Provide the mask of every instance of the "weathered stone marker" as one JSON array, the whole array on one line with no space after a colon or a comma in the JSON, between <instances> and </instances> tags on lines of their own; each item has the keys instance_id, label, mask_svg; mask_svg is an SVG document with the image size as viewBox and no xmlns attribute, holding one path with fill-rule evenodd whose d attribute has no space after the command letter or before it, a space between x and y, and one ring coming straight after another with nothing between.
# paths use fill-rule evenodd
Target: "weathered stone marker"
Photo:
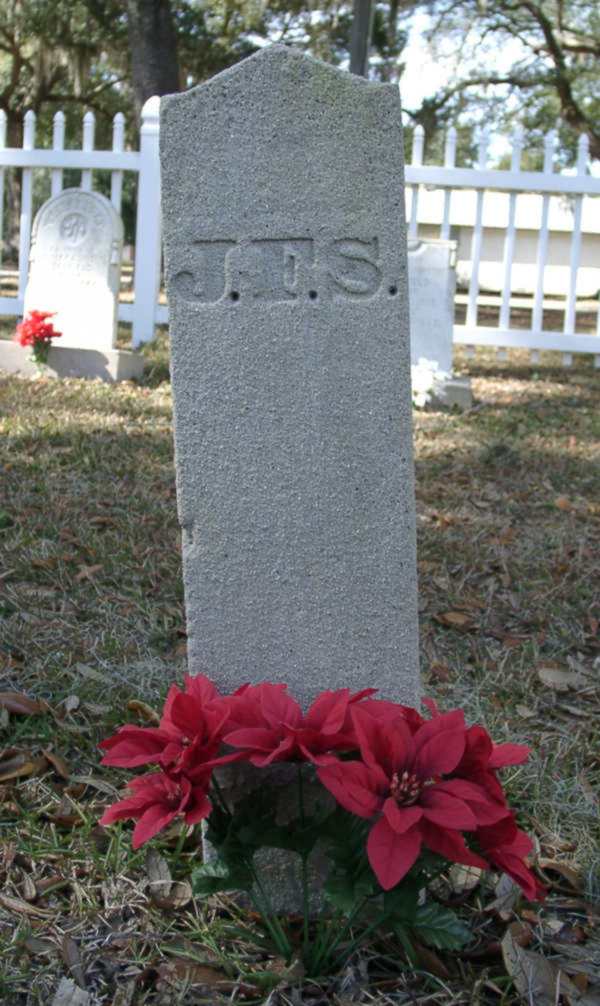
<instances>
[{"instance_id":1,"label":"weathered stone marker","mask_svg":"<svg viewBox=\"0 0 600 1006\"><path fill-rule=\"evenodd\" d=\"M246 681L285 681L304 704L322 688L377 686L385 696L415 703L419 694L406 250L400 105L396 86L370 83L278 45L265 50L189 92L163 98L161 114L163 209L170 322L179 513L182 527L190 673L207 673L226 691Z\"/></svg>"},{"instance_id":2,"label":"weathered stone marker","mask_svg":"<svg viewBox=\"0 0 600 1006\"><path fill-rule=\"evenodd\" d=\"M50 349L46 371L49 376L102 378L108 382L142 377L144 359L139 353L116 349L118 299L123 235L123 223L109 201L98 193L76 189L66 189L43 204L36 216L33 226L29 277L24 299L24 315L33 310L54 312L53 325L62 335ZM36 374L37 366L31 362L29 350L0 339L0 369L27 375Z\"/></svg>"},{"instance_id":3,"label":"weathered stone marker","mask_svg":"<svg viewBox=\"0 0 600 1006\"><path fill-rule=\"evenodd\" d=\"M453 357L454 298L456 283L455 268L456 242L419 240L408 243L408 265L410 304L411 359L414 364L424 358L437 364L440 370L448 374L452 373Z\"/></svg>"},{"instance_id":4,"label":"weathered stone marker","mask_svg":"<svg viewBox=\"0 0 600 1006\"><path fill-rule=\"evenodd\" d=\"M473 403L469 379L453 377L453 347L454 301L456 282L456 243L452 241L436 240L418 240L408 242L408 266L409 284L411 361L417 365L422 359L436 365L447 377L439 384L435 397L437 404L454 405L467 409Z\"/></svg>"},{"instance_id":5,"label":"weathered stone marker","mask_svg":"<svg viewBox=\"0 0 600 1006\"><path fill-rule=\"evenodd\" d=\"M60 346L104 350L113 348L116 340L117 310L123 236L123 224L109 200L97 193L68 188L45 203L36 216L33 227L29 279L25 296L24 312L32 309L55 311L54 327L62 332Z\"/></svg>"}]
</instances>

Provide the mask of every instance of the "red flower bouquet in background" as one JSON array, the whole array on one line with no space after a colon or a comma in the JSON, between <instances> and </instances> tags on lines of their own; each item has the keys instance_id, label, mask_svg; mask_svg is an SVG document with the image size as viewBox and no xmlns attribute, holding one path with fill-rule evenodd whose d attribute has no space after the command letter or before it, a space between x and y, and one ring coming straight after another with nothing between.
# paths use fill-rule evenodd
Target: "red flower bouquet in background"
<instances>
[{"instance_id":1,"label":"red flower bouquet in background","mask_svg":"<svg viewBox=\"0 0 600 1006\"><path fill-rule=\"evenodd\" d=\"M14 340L24 347L30 346L32 350L32 359L39 364L46 364L52 339L60 337L62 333L56 330L48 319L54 317L55 312L31 310L21 323L17 325Z\"/></svg>"},{"instance_id":2,"label":"red flower bouquet in background","mask_svg":"<svg viewBox=\"0 0 600 1006\"><path fill-rule=\"evenodd\" d=\"M372 688L353 694L347 689L321 692L305 714L283 684L244 685L230 696L222 696L205 676L186 677L184 687L171 686L158 727L125 726L102 743L105 765L129 768L154 764L157 770L133 779L128 795L106 810L100 822L105 826L126 818L136 821L133 840L135 849L177 820L184 831L202 821L218 858L193 870L194 890L200 896L227 890L247 890L279 951L290 960L296 950L274 912L254 861L255 852L267 846L298 854L304 899L304 964L311 975L340 962L340 936L385 926L397 932L408 954L413 928L426 943L428 929L449 931L447 950L464 944L470 933L448 909L423 899L433 880L453 863L505 871L533 901L545 894L527 862L533 844L517 827L498 776L501 767L523 763L530 752L523 745L495 745L482 726L467 726L461 709L443 714L428 700L429 720L410 707L373 698ZM323 890L330 905L326 935L310 933L308 863L318 844L331 866ZM230 762L247 762L260 781L232 803L221 789L213 770ZM276 813L282 786L293 787L292 806L297 807L295 819L282 824ZM288 784L268 773L271 765L286 762ZM354 934L351 949L361 940Z\"/></svg>"}]
</instances>

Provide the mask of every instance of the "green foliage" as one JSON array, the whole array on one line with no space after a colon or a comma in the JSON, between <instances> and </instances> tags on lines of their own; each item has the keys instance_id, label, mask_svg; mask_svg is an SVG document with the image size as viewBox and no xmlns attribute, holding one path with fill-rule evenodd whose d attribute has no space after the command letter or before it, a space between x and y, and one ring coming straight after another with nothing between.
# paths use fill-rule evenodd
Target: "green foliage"
<instances>
[{"instance_id":1,"label":"green foliage","mask_svg":"<svg viewBox=\"0 0 600 1006\"><path fill-rule=\"evenodd\" d=\"M202 898L218 893L237 891L248 891L252 885L252 877L249 871L241 864L234 868L219 859L214 862L207 862L196 868L191 875L192 888L195 895Z\"/></svg>"},{"instance_id":2,"label":"green foliage","mask_svg":"<svg viewBox=\"0 0 600 1006\"><path fill-rule=\"evenodd\" d=\"M457 950L467 944L471 938L471 932L450 909L444 907L433 901L430 901L418 907L412 926L416 936L432 947L443 950Z\"/></svg>"}]
</instances>

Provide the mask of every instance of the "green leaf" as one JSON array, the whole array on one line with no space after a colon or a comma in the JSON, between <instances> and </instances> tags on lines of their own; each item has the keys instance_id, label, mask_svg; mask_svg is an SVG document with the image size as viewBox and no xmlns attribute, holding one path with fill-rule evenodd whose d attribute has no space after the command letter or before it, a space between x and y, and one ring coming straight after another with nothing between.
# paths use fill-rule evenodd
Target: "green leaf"
<instances>
[{"instance_id":1,"label":"green leaf","mask_svg":"<svg viewBox=\"0 0 600 1006\"><path fill-rule=\"evenodd\" d=\"M249 870L238 864L233 868L224 862L218 860L203 864L194 870L191 876L192 888L195 895L205 897L220 892L236 890L249 890L252 885L252 878Z\"/></svg>"},{"instance_id":2,"label":"green leaf","mask_svg":"<svg viewBox=\"0 0 600 1006\"><path fill-rule=\"evenodd\" d=\"M345 914L350 914L364 899L377 893L375 881L368 877L353 877L346 872L336 871L330 874L324 886L324 893L327 899Z\"/></svg>"},{"instance_id":3,"label":"green leaf","mask_svg":"<svg viewBox=\"0 0 600 1006\"><path fill-rule=\"evenodd\" d=\"M466 925L449 909L443 907L434 902L430 902L417 908L415 920L412 927L416 935L427 944L440 950L456 950L468 943L472 934Z\"/></svg>"},{"instance_id":4,"label":"green leaf","mask_svg":"<svg viewBox=\"0 0 600 1006\"><path fill-rule=\"evenodd\" d=\"M409 924L414 926L417 915L419 895L421 885L404 878L395 888L384 893L383 901L384 909L390 919Z\"/></svg>"}]
</instances>

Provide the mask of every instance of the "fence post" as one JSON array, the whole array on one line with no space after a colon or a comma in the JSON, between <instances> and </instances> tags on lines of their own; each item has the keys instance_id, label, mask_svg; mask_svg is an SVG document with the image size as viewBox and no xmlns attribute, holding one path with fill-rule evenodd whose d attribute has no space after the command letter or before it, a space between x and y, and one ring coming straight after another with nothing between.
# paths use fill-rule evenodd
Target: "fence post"
<instances>
[{"instance_id":1,"label":"fence post","mask_svg":"<svg viewBox=\"0 0 600 1006\"><path fill-rule=\"evenodd\" d=\"M5 172L3 167L0 167L0 265L2 260L3 236L3 218L4 196L4 180ZM4 148L6 144L6 131L7 119L5 111L0 109L0 149Z\"/></svg>"},{"instance_id":2,"label":"fence post","mask_svg":"<svg viewBox=\"0 0 600 1006\"><path fill-rule=\"evenodd\" d=\"M134 296L132 344L134 348L153 338L160 275L161 253L160 180L159 149L159 120L160 98L155 96L148 99L142 108L142 122L140 134L140 167L138 189L135 251Z\"/></svg>"},{"instance_id":3,"label":"fence post","mask_svg":"<svg viewBox=\"0 0 600 1006\"><path fill-rule=\"evenodd\" d=\"M32 168L24 167L22 174L21 203L19 243L19 298L22 302L24 297L28 279L32 218ZM23 150L30 151L34 150L36 117L34 111L28 110L24 118L23 141Z\"/></svg>"}]
</instances>

